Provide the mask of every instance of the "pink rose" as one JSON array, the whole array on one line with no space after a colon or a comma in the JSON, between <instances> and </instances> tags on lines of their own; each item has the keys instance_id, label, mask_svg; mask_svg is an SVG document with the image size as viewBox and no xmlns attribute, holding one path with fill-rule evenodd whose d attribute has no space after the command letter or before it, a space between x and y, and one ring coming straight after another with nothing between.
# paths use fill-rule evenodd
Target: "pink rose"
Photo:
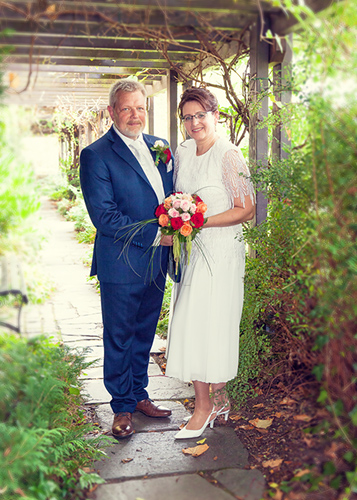
<instances>
[{"instance_id":1,"label":"pink rose","mask_svg":"<svg viewBox=\"0 0 357 500\"><path fill-rule=\"evenodd\" d=\"M189 221L191 218L190 214L186 212L182 214L181 215L181 219L185 222Z\"/></svg>"},{"instance_id":2,"label":"pink rose","mask_svg":"<svg viewBox=\"0 0 357 500\"><path fill-rule=\"evenodd\" d=\"M168 215L172 218L179 217L180 215L180 214L176 209L172 208L170 210L169 208Z\"/></svg>"},{"instance_id":3,"label":"pink rose","mask_svg":"<svg viewBox=\"0 0 357 500\"><path fill-rule=\"evenodd\" d=\"M180 199L176 199L176 201L175 199L172 205L174 207L172 208L179 209L181 205L181 201Z\"/></svg>"},{"instance_id":4,"label":"pink rose","mask_svg":"<svg viewBox=\"0 0 357 500\"><path fill-rule=\"evenodd\" d=\"M183 211L187 212L189 209L191 205L191 202L190 201L186 199L182 199L181 202L180 207Z\"/></svg>"}]
</instances>

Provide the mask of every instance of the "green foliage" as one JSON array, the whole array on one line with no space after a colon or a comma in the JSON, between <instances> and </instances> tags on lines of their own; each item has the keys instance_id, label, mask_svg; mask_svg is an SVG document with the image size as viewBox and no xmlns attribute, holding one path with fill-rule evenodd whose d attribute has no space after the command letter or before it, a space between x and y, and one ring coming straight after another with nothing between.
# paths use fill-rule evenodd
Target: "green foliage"
<instances>
[{"instance_id":1,"label":"green foliage","mask_svg":"<svg viewBox=\"0 0 357 500\"><path fill-rule=\"evenodd\" d=\"M3 143L0 154L0 232L3 236L11 230L20 226L24 220L34 213L39 209L39 203L35 191L36 185L32 170L28 165L19 163L11 152L6 150L5 146Z\"/></svg>"},{"instance_id":2,"label":"green foliage","mask_svg":"<svg viewBox=\"0 0 357 500\"><path fill-rule=\"evenodd\" d=\"M81 385L79 378L81 372L91 363L85 362L83 353L72 351L66 346L51 344L48 339L41 337L29 341L13 336L1 336L0 342L0 481L4 500L13 500L20 495L33 499L71 499L82 498L80 491L96 483L103 482L96 474L84 472L84 468L103 455L100 446L104 445L104 440L85 438L92 427L86 423L80 406L81 398L79 394Z\"/></svg>"},{"instance_id":3,"label":"green foliage","mask_svg":"<svg viewBox=\"0 0 357 500\"><path fill-rule=\"evenodd\" d=\"M156 331L156 334L163 338L167 338L169 319L170 304L173 282L170 278L167 278L163 302L160 315L159 320Z\"/></svg>"},{"instance_id":4,"label":"green foliage","mask_svg":"<svg viewBox=\"0 0 357 500\"><path fill-rule=\"evenodd\" d=\"M335 430L335 438L344 440L347 448L345 470L335 470L336 463L328 462L320 473L304 476L312 492L317 489L320 481L341 492L346 499L356 491L356 455L354 451L357 441L357 397L355 387L357 378L356 337L357 299L357 262L356 251L357 229L357 165L356 130L357 102L355 96L356 81L350 80L344 89L342 84L346 75L356 75L357 61L352 42L356 37L356 11L351 2L340 2L323 18L309 15L303 22L309 28L297 35L298 61L294 67L295 80L306 85L296 93L288 110L277 114L292 139L290 154L286 161L270 159L267 168L251 165L254 181L269 199L267 220L258 227L245 227L244 236L250 250L246 266L245 299L241 329L241 360L237 378L230 383L231 394L242 400L242 394L249 384L269 378L282 381L285 385L309 381L312 394L332 415L323 424Z\"/></svg>"}]
</instances>

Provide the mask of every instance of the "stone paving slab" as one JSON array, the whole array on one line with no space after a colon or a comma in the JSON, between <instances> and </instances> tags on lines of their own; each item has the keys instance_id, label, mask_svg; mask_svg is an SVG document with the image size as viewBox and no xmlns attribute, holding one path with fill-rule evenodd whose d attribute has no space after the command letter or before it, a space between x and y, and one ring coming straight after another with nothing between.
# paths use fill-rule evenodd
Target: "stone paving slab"
<instances>
[{"instance_id":1,"label":"stone paving slab","mask_svg":"<svg viewBox=\"0 0 357 500\"><path fill-rule=\"evenodd\" d=\"M103 366L97 365L93 366L92 366L88 368L81 374L80 379L85 379L89 380L98 379L103 379Z\"/></svg>"},{"instance_id":2,"label":"stone paving slab","mask_svg":"<svg viewBox=\"0 0 357 500\"><path fill-rule=\"evenodd\" d=\"M172 410L172 416L165 418L151 418L144 415L140 412L133 412L133 424L136 433L143 432L151 433L153 431L163 431L174 430L178 432L180 425L184 422L184 418L190 415L190 414L180 402L172 401L160 401L159 404ZM113 420L113 413L109 403L96 406L95 410L99 423L105 432L111 431Z\"/></svg>"},{"instance_id":3,"label":"stone paving slab","mask_svg":"<svg viewBox=\"0 0 357 500\"><path fill-rule=\"evenodd\" d=\"M194 389L192 384L190 385L177 379L171 378L161 375L157 376L150 376L147 390L151 399L161 401L170 399L179 400L194 397ZM104 385L103 380L86 380L83 387L84 396L87 404L95 404L110 403L111 398ZM89 356L87 359L96 359Z\"/></svg>"},{"instance_id":4,"label":"stone paving slab","mask_svg":"<svg viewBox=\"0 0 357 500\"><path fill-rule=\"evenodd\" d=\"M193 398L194 396L194 389L192 384L184 382L178 379L164 376L162 377L150 377L149 380L148 390L150 397L154 400L180 399Z\"/></svg>"},{"instance_id":5,"label":"stone paving slab","mask_svg":"<svg viewBox=\"0 0 357 500\"><path fill-rule=\"evenodd\" d=\"M93 494L88 497L97 500L190 500L233 500L233 496L211 484L207 480L196 474L183 475L140 480L132 480L121 483L100 485Z\"/></svg>"},{"instance_id":6,"label":"stone paving slab","mask_svg":"<svg viewBox=\"0 0 357 500\"><path fill-rule=\"evenodd\" d=\"M166 339L163 339L157 335L155 335L153 343L151 349L151 353L154 354L161 354L165 351L163 349L165 348L166 350L166 346L167 342Z\"/></svg>"},{"instance_id":7,"label":"stone paving slab","mask_svg":"<svg viewBox=\"0 0 357 500\"><path fill-rule=\"evenodd\" d=\"M212 474L214 478L236 496L240 500L255 500L260 499L263 495L265 484L265 480L263 474L258 470L224 469L226 470L221 470Z\"/></svg>"},{"instance_id":8,"label":"stone paving slab","mask_svg":"<svg viewBox=\"0 0 357 500\"><path fill-rule=\"evenodd\" d=\"M135 433L131 437L120 440L117 445L114 445L106 450L108 456L102 462L96 462L94 466L102 477L107 480L117 479L138 478L145 476L166 475L180 473L190 473L200 471L209 471L232 467L243 468L248 464L248 453L241 444L232 428L224 427L219 427L212 429L207 428L200 439L175 440L174 437L177 431L149 432ZM195 447L197 441L205 438L209 448L205 453L198 457L193 457L182 452L182 448ZM123 464L127 459L133 459Z\"/></svg>"}]
</instances>

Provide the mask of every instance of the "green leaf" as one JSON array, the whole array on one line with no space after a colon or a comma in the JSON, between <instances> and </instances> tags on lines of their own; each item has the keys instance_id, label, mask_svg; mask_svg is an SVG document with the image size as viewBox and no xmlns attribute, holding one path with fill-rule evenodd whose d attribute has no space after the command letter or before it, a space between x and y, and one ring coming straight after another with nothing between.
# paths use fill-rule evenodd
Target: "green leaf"
<instances>
[{"instance_id":1,"label":"green leaf","mask_svg":"<svg viewBox=\"0 0 357 500\"><path fill-rule=\"evenodd\" d=\"M354 426L357 426L357 404L350 413L349 411L349 415L351 418L352 422Z\"/></svg>"},{"instance_id":2,"label":"green leaf","mask_svg":"<svg viewBox=\"0 0 357 500\"><path fill-rule=\"evenodd\" d=\"M80 394L80 390L77 388L79 387L71 386L69 388L69 393L74 395L78 395Z\"/></svg>"}]
</instances>

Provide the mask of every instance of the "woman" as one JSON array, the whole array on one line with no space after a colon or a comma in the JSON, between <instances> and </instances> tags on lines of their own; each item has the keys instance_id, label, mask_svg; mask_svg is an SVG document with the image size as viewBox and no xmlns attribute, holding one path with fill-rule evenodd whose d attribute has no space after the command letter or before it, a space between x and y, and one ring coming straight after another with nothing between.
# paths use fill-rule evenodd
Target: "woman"
<instances>
[{"instance_id":1,"label":"woman","mask_svg":"<svg viewBox=\"0 0 357 500\"><path fill-rule=\"evenodd\" d=\"M180 117L191 139L184 142L178 147L176 154L174 179L176 191L198 194L207 205L206 223L198 236L202 253L194 243L189 266L184 267L180 283L175 284L172 298L168 342L166 375L193 382L195 391L195 410L185 427L176 435L176 439L199 437L210 422L212 428L215 417L224 414L227 421L230 405L225 389L225 383L237 375L239 344L239 325L242 311L245 258L245 247L241 237L242 233L241 223L252 219L255 211L254 190L249 178L249 172L239 148L217 135L216 126L219 118L218 103L214 95L204 88L190 88L183 93L179 106Z\"/></svg>"}]
</instances>

